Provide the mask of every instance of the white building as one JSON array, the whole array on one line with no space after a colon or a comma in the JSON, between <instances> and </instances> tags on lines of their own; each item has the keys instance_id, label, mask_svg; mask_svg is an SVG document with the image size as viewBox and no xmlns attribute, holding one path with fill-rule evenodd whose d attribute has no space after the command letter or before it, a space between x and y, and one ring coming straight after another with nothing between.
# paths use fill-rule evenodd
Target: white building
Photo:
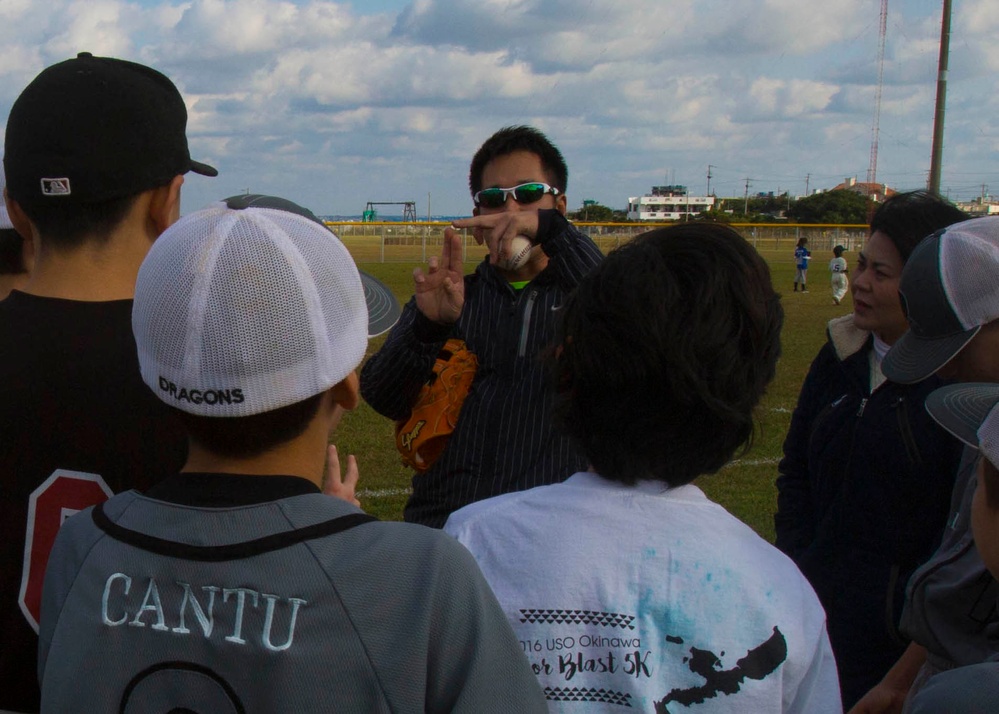
<instances>
[{"instance_id":1,"label":"white building","mask_svg":"<svg viewBox=\"0 0 999 714\"><path fill-rule=\"evenodd\" d=\"M974 217L985 216L999 215L999 202L985 193L982 196L971 201L967 202L957 202L957 207Z\"/></svg>"},{"instance_id":2,"label":"white building","mask_svg":"<svg viewBox=\"0 0 999 714\"><path fill-rule=\"evenodd\" d=\"M713 209L715 202L715 196L690 196L685 186L670 185L666 186L653 186L651 193L638 197L630 197L627 215L628 220L653 221L674 221L696 216L703 211Z\"/></svg>"}]
</instances>

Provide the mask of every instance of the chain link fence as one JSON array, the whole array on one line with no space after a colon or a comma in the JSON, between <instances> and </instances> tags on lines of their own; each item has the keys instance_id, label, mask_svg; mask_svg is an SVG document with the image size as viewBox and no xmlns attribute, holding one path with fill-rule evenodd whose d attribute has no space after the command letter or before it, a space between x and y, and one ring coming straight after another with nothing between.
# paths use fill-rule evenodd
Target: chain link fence
<instances>
[{"instance_id":1,"label":"chain link fence","mask_svg":"<svg viewBox=\"0 0 999 714\"><path fill-rule=\"evenodd\" d=\"M444 230L450 224L446 222L366 222L327 222L359 263L374 262L425 263L430 256L440 254ZM831 252L834 245L843 245L847 252L861 250L869 228L862 224L845 225L823 224L792 225L788 224L746 224L732 223L732 227L742 235L761 252L773 253L787 250L789 261L797 241L804 236L808 241L808 248L814 253ZM646 231L675 224L629 223L578 223L574 226L590 236L605 253ZM464 261L477 261L486 255L486 247L477 245L470 231L463 231Z\"/></svg>"}]
</instances>

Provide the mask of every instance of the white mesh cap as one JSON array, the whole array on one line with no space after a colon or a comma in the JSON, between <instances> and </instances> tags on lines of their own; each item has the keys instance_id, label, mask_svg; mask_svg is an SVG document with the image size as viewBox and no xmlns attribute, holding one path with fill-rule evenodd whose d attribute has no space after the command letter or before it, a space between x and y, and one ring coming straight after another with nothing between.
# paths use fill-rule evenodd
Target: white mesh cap
<instances>
[{"instance_id":1,"label":"white mesh cap","mask_svg":"<svg viewBox=\"0 0 999 714\"><path fill-rule=\"evenodd\" d=\"M362 360L367 345L368 313L360 276L349 253L337 237L306 210L282 199L259 196L280 207L262 207L245 200L235 209L232 198L183 217L156 240L138 272L132 318L142 378L164 403L201 416L242 417L270 411L307 399L342 381Z\"/></svg>"}]
</instances>

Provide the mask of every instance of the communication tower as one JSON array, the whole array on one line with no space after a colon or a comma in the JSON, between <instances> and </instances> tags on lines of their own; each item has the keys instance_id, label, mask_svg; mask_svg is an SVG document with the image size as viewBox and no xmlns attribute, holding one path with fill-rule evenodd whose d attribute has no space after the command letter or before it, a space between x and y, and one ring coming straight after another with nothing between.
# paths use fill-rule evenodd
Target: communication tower
<instances>
[{"instance_id":1,"label":"communication tower","mask_svg":"<svg viewBox=\"0 0 999 714\"><path fill-rule=\"evenodd\" d=\"M875 95L874 117L872 127L872 136L869 167L867 174L867 183L872 184L876 182L880 115L882 95L884 62L887 22L888 0L881 0L879 35L878 64L878 74Z\"/></svg>"}]
</instances>

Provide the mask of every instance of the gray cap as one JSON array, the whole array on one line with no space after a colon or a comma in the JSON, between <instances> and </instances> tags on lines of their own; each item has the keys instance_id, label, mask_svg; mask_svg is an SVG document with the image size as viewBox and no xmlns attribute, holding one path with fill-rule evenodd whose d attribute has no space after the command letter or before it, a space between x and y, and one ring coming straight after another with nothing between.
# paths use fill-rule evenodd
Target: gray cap
<instances>
[{"instance_id":1,"label":"gray cap","mask_svg":"<svg viewBox=\"0 0 999 714\"><path fill-rule=\"evenodd\" d=\"M994 464L999 464L999 408L999 383L961 383L937 389L927 397L925 405L928 412L942 427L964 443L979 450Z\"/></svg>"},{"instance_id":2,"label":"gray cap","mask_svg":"<svg viewBox=\"0 0 999 714\"><path fill-rule=\"evenodd\" d=\"M959 353L985 324L999 318L999 289L996 278L999 274L999 216L972 219L951 225L923 239L911 254L902 272L899 289L902 305L910 328L892 347L882 362L882 372L891 380L900 383L919 382L936 372Z\"/></svg>"}]
</instances>

